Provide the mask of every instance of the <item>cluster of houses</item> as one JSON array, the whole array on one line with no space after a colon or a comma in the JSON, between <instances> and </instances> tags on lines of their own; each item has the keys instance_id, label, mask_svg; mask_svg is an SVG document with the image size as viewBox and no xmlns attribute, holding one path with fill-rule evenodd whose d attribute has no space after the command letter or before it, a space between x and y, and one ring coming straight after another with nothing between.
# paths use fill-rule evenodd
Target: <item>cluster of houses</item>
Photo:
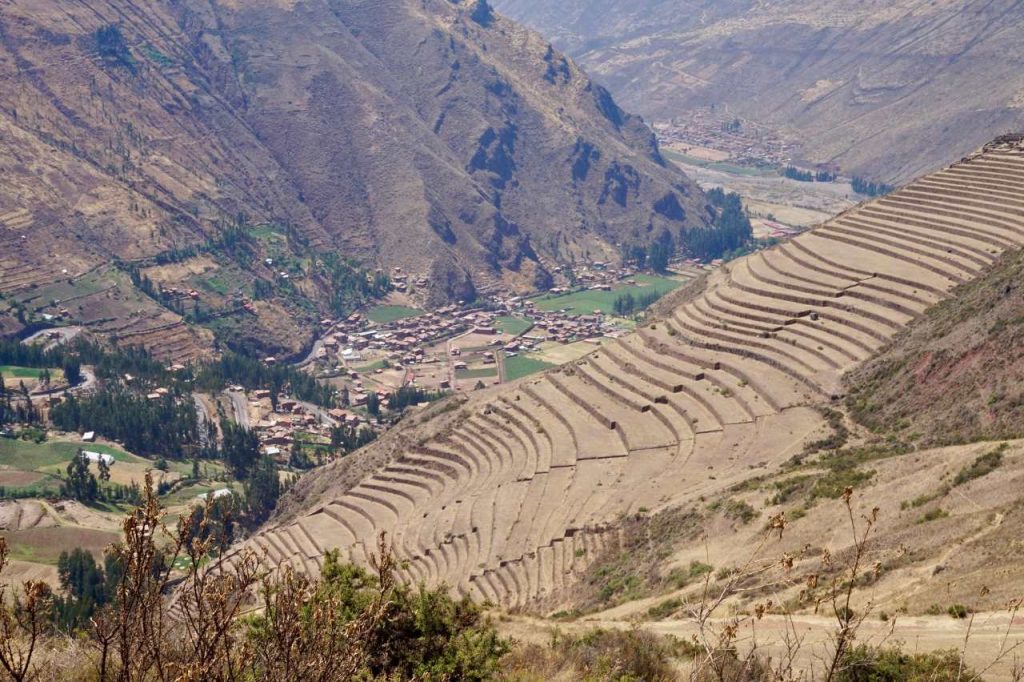
<instances>
[{"instance_id":1,"label":"cluster of houses","mask_svg":"<svg viewBox=\"0 0 1024 682\"><path fill-rule=\"evenodd\" d=\"M491 295L485 303L454 304L417 316L379 324L358 313L339 321L328 319L320 321L324 333L311 359L331 365L344 365L356 391L349 395L353 405L361 405L365 400L361 377L353 368L386 359L391 369L408 370L403 382L416 379L412 368L431 362L443 362L443 354L435 350L441 342L462 335L471 335L479 337L500 336L499 317L508 316L528 317L535 322L533 332L511 340L496 338L487 345L513 353L532 350L542 342L566 343L617 334L619 330L599 311L564 310L547 312L539 310L534 302L521 295ZM636 283L631 278L637 274L634 268L599 261L564 265L556 270L563 280L575 282L574 288L554 286L548 292L557 295L582 287L609 292L616 282ZM452 347L450 351L455 370L466 367L459 347ZM390 277L397 284L411 281L397 269ZM494 350L481 353L483 364L494 364ZM439 388L448 388L446 380L441 380Z\"/></svg>"},{"instance_id":2,"label":"cluster of houses","mask_svg":"<svg viewBox=\"0 0 1024 682\"><path fill-rule=\"evenodd\" d=\"M321 339L313 359L324 361L341 361L349 367L377 359L386 359L396 369L425 362L429 346L468 330L470 323L452 314L458 306L448 306L437 311L384 324L373 323L362 314L356 313L341 321L323 320L320 324L328 330Z\"/></svg>"},{"instance_id":3,"label":"cluster of houses","mask_svg":"<svg viewBox=\"0 0 1024 682\"><path fill-rule=\"evenodd\" d=\"M658 122L653 126L661 144L668 148L684 150L688 147L700 147L726 152L730 159L741 164L759 166L780 166L789 162L790 151L785 142L774 133L749 121L738 122L736 118L724 111L704 108L688 111L682 118L675 118L669 122Z\"/></svg>"}]
</instances>

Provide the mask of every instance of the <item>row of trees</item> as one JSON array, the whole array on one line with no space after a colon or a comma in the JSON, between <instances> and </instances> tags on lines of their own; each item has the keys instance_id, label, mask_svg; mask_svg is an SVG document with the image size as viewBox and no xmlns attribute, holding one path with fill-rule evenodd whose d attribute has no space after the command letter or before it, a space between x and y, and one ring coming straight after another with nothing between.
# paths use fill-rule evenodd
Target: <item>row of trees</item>
<instances>
[{"instance_id":1,"label":"row of trees","mask_svg":"<svg viewBox=\"0 0 1024 682\"><path fill-rule=\"evenodd\" d=\"M870 181L860 177L854 177L851 182L852 189L857 193L871 197L876 197L888 194L895 190L894 186L883 183Z\"/></svg>"},{"instance_id":2,"label":"row of trees","mask_svg":"<svg viewBox=\"0 0 1024 682\"><path fill-rule=\"evenodd\" d=\"M72 386L80 383L82 379L80 358L75 354L66 352L62 347L51 350L45 350L41 345L23 344L16 340L2 340L0 344L0 365L11 365L41 369L45 371L49 379L49 368L60 368L64 373L66 379Z\"/></svg>"},{"instance_id":3,"label":"row of trees","mask_svg":"<svg viewBox=\"0 0 1024 682\"><path fill-rule=\"evenodd\" d=\"M128 451L142 455L160 455L181 460L194 453L199 448L199 426L196 408L192 401L171 393L156 399L150 399L118 383L110 383L91 397L67 396L66 400L51 409L50 418L55 427L65 431L78 431L91 430L109 439L121 442Z\"/></svg>"},{"instance_id":4,"label":"row of trees","mask_svg":"<svg viewBox=\"0 0 1024 682\"><path fill-rule=\"evenodd\" d=\"M782 171L783 176L787 178L802 182L831 182L836 180L838 174L824 170L812 171L800 169L791 165L785 167Z\"/></svg>"},{"instance_id":5,"label":"row of trees","mask_svg":"<svg viewBox=\"0 0 1024 682\"><path fill-rule=\"evenodd\" d=\"M105 554L103 567L99 566L90 552L80 548L61 552L57 565L60 584L63 594L54 595L52 602L52 618L55 625L63 631L74 632L88 625L97 610L111 603L116 597L118 585L124 576L124 567L115 553Z\"/></svg>"},{"instance_id":6,"label":"row of trees","mask_svg":"<svg viewBox=\"0 0 1024 682\"><path fill-rule=\"evenodd\" d=\"M636 244L626 247L623 259L640 270L649 269L658 273L663 273L667 271L669 262L676 249L676 245L671 233L667 230L663 230L655 240L646 246Z\"/></svg>"},{"instance_id":7,"label":"row of trees","mask_svg":"<svg viewBox=\"0 0 1024 682\"><path fill-rule=\"evenodd\" d=\"M714 188L706 193L716 212L713 227L687 230L682 233L683 247L691 256L705 260L711 260L722 257L745 246L753 239L753 233L751 223L743 208L740 196L735 193L727 193L720 188Z\"/></svg>"},{"instance_id":8,"label":"row of trees","mask_svg":"<svg viewBox=\"0 0 1024 682\"><path fill-rule=\"evenodd\" d=\"M376 439L377 435L373 429L366 427L355 427L347 425L342 425L331 429L331 446L345 454L352 452L372 442Z\"/></svg>"},{"instance_id":9,"label":"row of trees","mask_svg":"<svg viewBox=\"0 0 1024 682\"><path fill-rule=\"evenodd\" d=\"M237 425L225 419L221 421L221 429L223 436L220 456L231 474L236 480L242 482L245 496L245 508L248 523L255 525L264 521L275 508L282 491L276 464L270 456L261 453L259 439L254 432Z\"/></svg>"},{"instance_id":10,"label":"row of trees","mask_svg":"<svg viewBox=\"0 0 1024 682\"><path fill-rule=\"evenodd\" d=\"M13 423L24 424L37 424L40 420L40 414L29 398L29 392L27 387L22 381L17 389L12 389L5 387L4 382L0 378L0 427Z\"/></svg>"},{"instance_id":11,"label":"row of trees","mask_svg":"<svg viewBox=\"0 0 1024 682\"><path fill-rule=\"evenodd\" d=\"M110 483L110 467L102 457L96 462L97 474L92 473L89 460L80 449L68 464L59 491L61 497L76 500L86 504L92 504L100 501L121 504L138 504L141 499L141 489L137 483L123 484Z\"/></svg>"},{"instance_id":12,"label":"row of trees","mask_svg":"<svg viewBox=\"0 0 1024 682\"><path fill-rule=\"evenodd\" d=\"M626 294L621 295L616 298L613 304L613 310L617 316L623 317L627 317L636 312L644 310L661 298L664 294L660 292L654 292L644 293L637 296L627 292Z\"/></svg>"},{"instance_id":13,"label":"row of trees","mask_svg":"<svg viewBox=\"0 0 1024 682\"><path fill-rule=\"evenodd\" d=\"M331 294L328 304L331 311L335 316L345 316L350 314L367 301L378 298L388 293L392 287L390 279L383 271L370 274L354 260L342 258L336 252L329 252L321 256L324 271L329 281Z\"/></svg>"},{"instance_id":14,"label":"row of trees","mask_svg":"<svg viewBox=\"0 0 1024 682\"><path fill-rule=\"evenodd\" d=\"M333 389L308 374L288 365L268 365L255 359L237 353L227 352L219 359L200 365L195 372L194 385L197 389L215 392L220 391L233 384L238 384L249 390L265 389L270 391L272 404L275 409L278 396L285 387L297 399L313 403L322 407L334 407L336 403L336 395Z\"/></svg>"},{"instance_id":15,"label":"row of trees","mask_svg":"<svg viewBox=\"0 0 1024 682\"><path fill-rule=\"evenodd\" d=\"M387 410L393 413L400 413L409 407L423 403L432 402L444 398L448 394L444 391L430 390L410 385L404 385L391 395ZM366 407L369 414L375 417L380 417L383 409L379 395L372 391L368 396Z\"/></svg>"}]
</instances>

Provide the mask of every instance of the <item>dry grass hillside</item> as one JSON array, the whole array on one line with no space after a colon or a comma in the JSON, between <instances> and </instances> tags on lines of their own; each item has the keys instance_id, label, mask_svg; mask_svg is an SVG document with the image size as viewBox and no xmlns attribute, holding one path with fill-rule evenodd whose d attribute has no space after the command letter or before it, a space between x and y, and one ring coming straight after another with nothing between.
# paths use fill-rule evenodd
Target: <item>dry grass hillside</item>
<instances>
[{"instance_id":1,"label":"dry grass hillside","mask_svg":"<svg viewBox=\"0 0 1024 682\"><path fill-rule=\"evenodd\" d=\"M500 287L526 289L549 282L551 264L585 254L598 258L617 254L621 245L704 224L708 218L701 190L662 160L651 132L540 37L492 13L486 2L318 0L306 3L209 1L15 0L0 8L0 129L5 182L0 190L0 294L31 311L62 316L166 357L189 359L209 348L209 334L183 324L185 314L229 339L260 338L268 348L295 351L341 287L336 272L321 261L326 253L426 279L417 296L434 303ZM160 287L198 295L177 301L137 290L124 274L134 269ZM243 235L224 236L244 215Z\"/></svg>"},{"instance_id":2,"label":"dry grass hillside","mask_svg":"<svg viewBox=\"0 0 1024 682\"><path fill-rule=\"evenodd\" d=\"M1008 253L989 274L957 289L955 298L942 302L917 321L877 357L851 376L849 403L855 417L877 431L928 444L966 442L1020 437L1024 431L1024 295L1021 289L1024 256L1019 252Z\"/></svg>"},{"instance_id":3,"label":"dry grass hillside","mask_svg":"<svg viewBox=\"0 0 1024 682\"><path fill-rule=\"evenodd\" d=\"M977 486L1002 486L1009 478L984 478L997 466L1019 467L1015 449L976 463L974 450L908 455L900 444L866 442L831 456L849 436L842 414L826 408L841 403L844 374L870 359L900 331L958 287L985 274L1002 254L1024 245L1024 226L1017 189L1024 185L1024 140L1000 139L967 159L884 198L861 206L776 248L725 265L663 317L573 363L511 385L434 405L366 449L300 480L272 523L248 542L273 566L285 564L314 573L329 548L359 563L366 562L378 531L386 531L394 541L405 580L452 584L458 592L508 608L567 609L638 596L645 589L665 589L664 574L630 577L629 566L655 565L681 550L697 557L702 526L729 563L751 546L729 529L756 522L763 529L766 485L772 507L790 511L809 544L842 547L843 531L830 508L812 520L809 509L839 497L846 487L878 483L879 506L906 512L887 532L909 545L942 537L942 548L961 542L966 525L946 520L945 496L977 500L963 508L981 537L993 534L993 552L1013 529L995 522L988 505L1006 506L998 514L1018 514L1012 485L984 498ZM643 548L632 545L636 518L658 520L641 533ZM922 523L933 521L948 534L920 533ZM921 568L921 599L930 598L927 569ZM661 533L667 544L652 549L650 539ZM982 553L963 557L976 568ZM822 527L835 530L826 545ZM961 468L975 470L956 483Z\"/></svg>"},{"instance_id":4,"label":"dry grass hillside","mask_svg":"<svg viewBox=\"0 0 1024 682\"><path fill-rule=\"evenodd\" d=\"M1018 1L932 0L804 0L784 2L701 0L683 3L673 0L570 0L554 3L543 0L496 0L496 8L550 36L614 91L626 106L654 120L667 121L690 110L712 106L782 133L806 161L836 163L847 172L900 183L945 165L997 135L1019 129L1024 119L1024 84L1020 36L1024 5Z\"/></svg>"}]
</instances>

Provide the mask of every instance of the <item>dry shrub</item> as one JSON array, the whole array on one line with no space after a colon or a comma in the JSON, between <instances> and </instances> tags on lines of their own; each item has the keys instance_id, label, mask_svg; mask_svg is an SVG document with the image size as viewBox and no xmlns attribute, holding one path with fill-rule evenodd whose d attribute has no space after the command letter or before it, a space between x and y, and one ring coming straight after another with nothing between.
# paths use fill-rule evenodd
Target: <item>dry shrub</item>
<instances>
[{"instance_id":1,"label":"dry shrub","mask_svg":"<svg viewBox=\"0 0 1024 682\"><path fill-rule=\"evenodd\" d=\"M423 682L491 679L508 648L478 607L467 600L453 601L445 590L412 589L395 583L393 554L381 535L372 573L339 562L336 555L326 556L321 577L315 580L285 568L275 573L264 572L257 557L248 551L227 555L224 547L213 547L214 535L191 527L189 518L173 533L167 527L148 478L144 503L124 520L124 543L110 549L125 570L112 603L96 613L88 626L70 636L54 629L51 591L41 583L26 583L18 599L5 602L0 610L0 664L9 677L19 682L34 680L77 680L103 682L223 682L248 681L342 682L361 680L419 680ZM182 577L171 567L183 561L188 566ZM0 539L0 569L6 562L6 547Z\"/></svg>"},{"instance_id":2,"label":"dry shrub","mask_svg":"<svg viewBox=\"0 0 1024 682\"><path fill-rule=\"evenodd\" d=\"M691 658L695 653L691 645L673 638L659 636L648 631L636 629L624 631L595 629L578 636L572 636L555 631L549 646L529 645L520 647L504 659L501 679L519 682L539 682L543 680L570 680L584 682L676 682L681 680L674 661L680 658Z\"/></svg>"}]
</instances>

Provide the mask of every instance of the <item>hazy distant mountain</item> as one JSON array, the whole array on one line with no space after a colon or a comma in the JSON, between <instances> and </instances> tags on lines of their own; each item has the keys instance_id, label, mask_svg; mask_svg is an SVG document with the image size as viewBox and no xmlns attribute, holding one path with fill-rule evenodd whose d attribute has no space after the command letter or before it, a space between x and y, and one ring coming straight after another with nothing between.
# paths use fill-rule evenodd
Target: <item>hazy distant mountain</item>
<instances>
[{"instance_id":1,"label":"hazy distant mountain","mask_svg":"<svg viewBox=\"0 0 1024 682\"><path fill-rule=\"evenodd\" d=\"M792 0L784 3L757 0L537 0L495 0L497 9L539 29L574 56L630 109L651 118L665 120L695 106L726 105L741 116L772 126L800 142L804 157L815 162L838 162L845 170L887 180L905 180L959 158L998 134L1024 127L1024 2L957 0Z\"/></svg>"},{"instance_id":2,"label":"hazy distant mountain","mask_svg":"<svg viewBox=\"0 0 1024 682\"><path fill-rule=\"evenodd\" d=\"M13 0L0 9L0 160L6 180L0 188L0 236L16 256L0 263L0 292L13 296L65 276L74 278L115 258L150 269L156 255L179 265L145 273L157 283L197 287L218 315L243 297L292 267L290 283L256 307L255 336L286 329L277 342L295 344L294 317L318 318L338 284L316 268L316 255L334 253L387 269L397 266L428 281L418 293L431 301L466 297L485 286L529 287L547 282L552 263L587 253L597 257L618 253L620 245L703 224L708 216L700 189L662 161L651 131L540 37L493 13L487 3L440 0L171 0ZM188 249L215 242L237 215L276 227L279 240L257 240L240 260L219 247L210 259L193 258ZM149 316L163 325L174 322L161 310Z\"/></svg>"}]
</instances>

